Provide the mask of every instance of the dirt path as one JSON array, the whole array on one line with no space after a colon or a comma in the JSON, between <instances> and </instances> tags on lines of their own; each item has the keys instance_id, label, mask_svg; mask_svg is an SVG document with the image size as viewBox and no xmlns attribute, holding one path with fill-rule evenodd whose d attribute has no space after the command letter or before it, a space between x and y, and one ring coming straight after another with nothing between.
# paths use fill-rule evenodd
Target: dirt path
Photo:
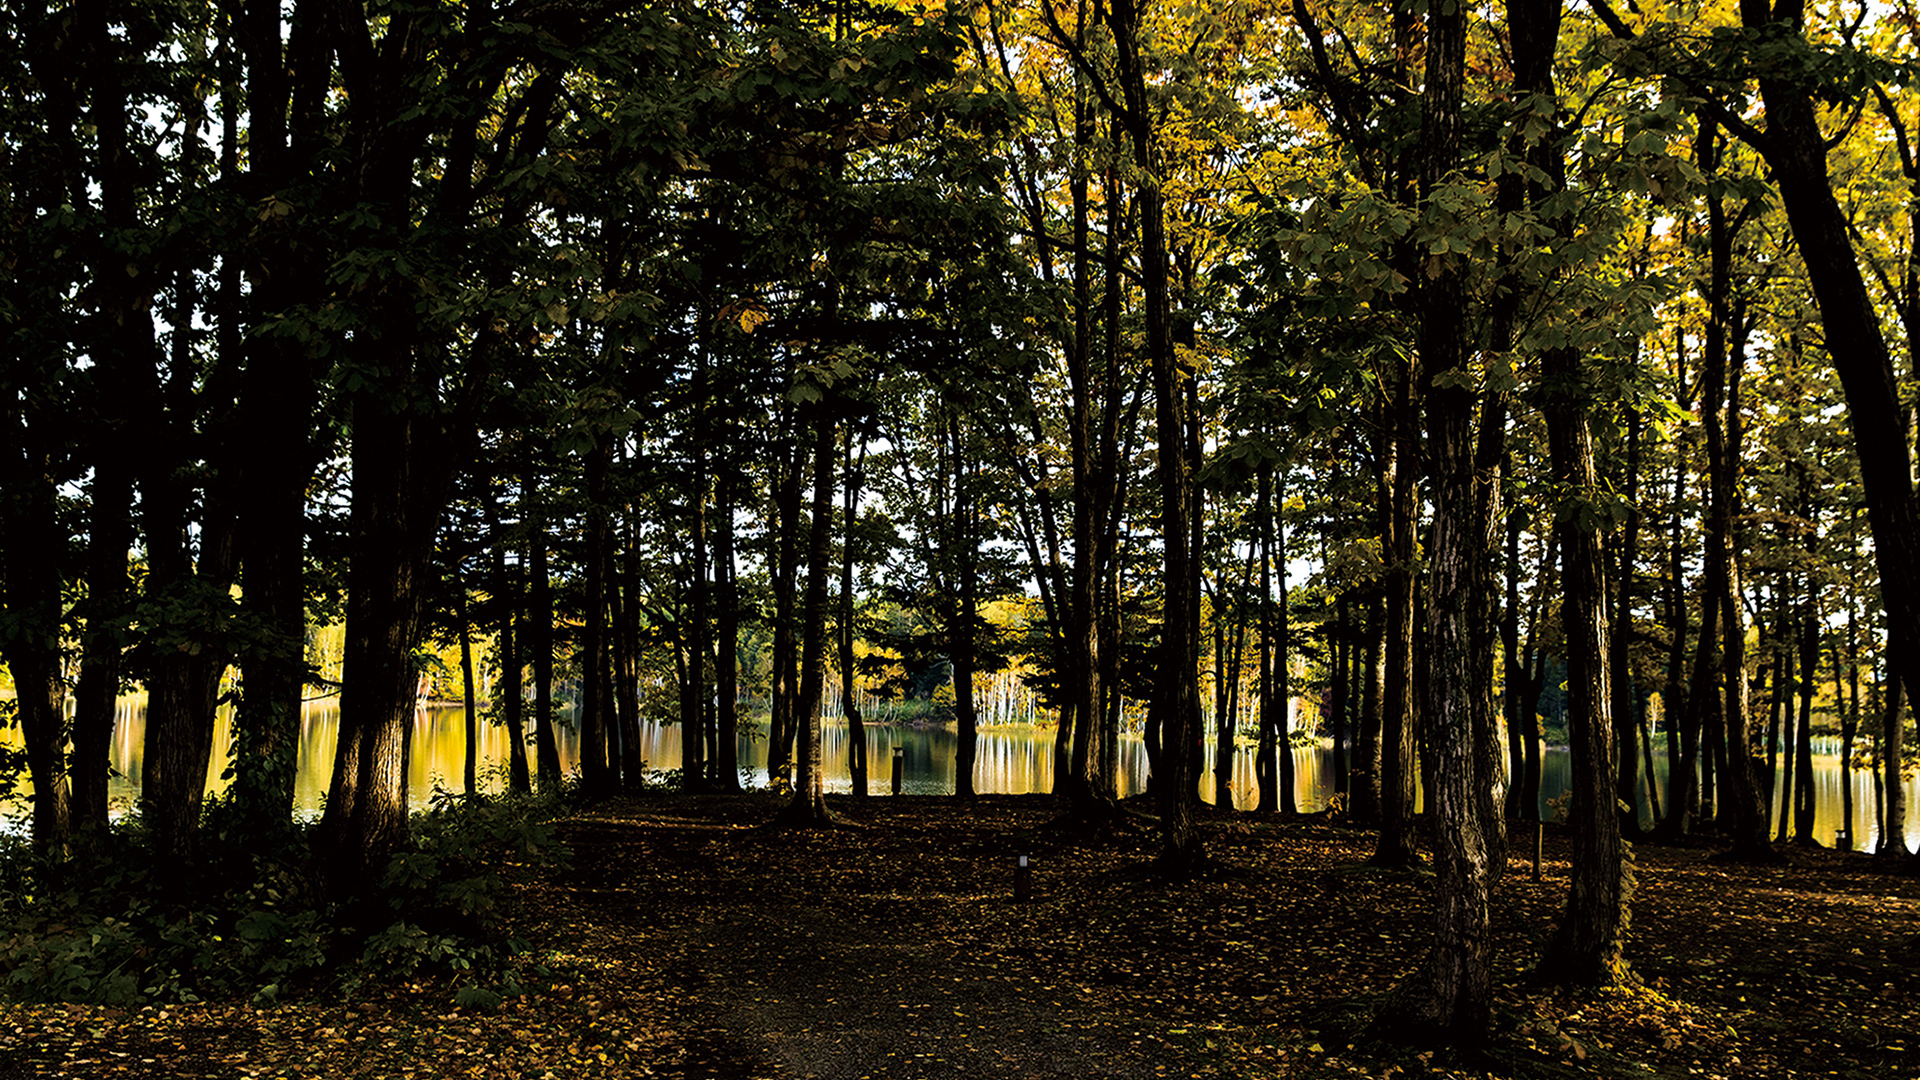
<instances>
[{"instance_id":1,"label":"dirt path","mask_svg":"<svg viewBox=\"0 0 1920 1080\"><path fill-rule=\"evenodd\" d=\"M718 824L697 820L712 804L691 803L576 823L567 833L582 899L595 904L597 921L648 959L621 964L638 989L652 978L669 983L688 1027L668 1075L695 1077L945 1078L950 1077L1155 1077L1159 1035L1120 1017L1042 958L1053 911L1046 902L1015 905L1012 894L1014 851L1052 812L1044 803L973 818L942 812L932 800L916 823L858 822L858 810L848 811L849 828L804 836L739 819Z\"/></svg>"}]
</instances>

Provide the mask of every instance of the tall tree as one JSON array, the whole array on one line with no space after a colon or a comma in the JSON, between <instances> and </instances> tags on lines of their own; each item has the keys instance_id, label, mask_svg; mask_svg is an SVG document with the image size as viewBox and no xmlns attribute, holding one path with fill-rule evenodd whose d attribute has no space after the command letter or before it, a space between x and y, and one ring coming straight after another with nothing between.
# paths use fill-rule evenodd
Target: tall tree
<instances>
[{"instance_id":1,"label":"tall tree","mask_svg":"<svg viewBox=\"0 0 1920 1080\"><path fill-rule=\"evenodd\" d=\"M1505 861L1505 837L1498 790L1499 751L1493 714L1491 656L1492 529L1500 508L1499 473L1505 424L1502 395L1481 389L1471 368L1465 308L1467 260L1436 243L1417 291L1420 315L1419 341L1434 519L1429 569L1426 648L1431 666L1427 732L1435 769L1428 796L1435 822L1434 942L1425 960L1396 990L1377 1028L1392 1023L1396 1037L1470 1047L1484 1042L1490 1018L1494 964L1489 905ZM1422 131L1424 158L1420 188L1424 215L1437 238L1453 227L1450 211L1463 194L1459 190L1467 30L1466 8L1442 5L1428 8Z\"/></svg>"}]
</instances>

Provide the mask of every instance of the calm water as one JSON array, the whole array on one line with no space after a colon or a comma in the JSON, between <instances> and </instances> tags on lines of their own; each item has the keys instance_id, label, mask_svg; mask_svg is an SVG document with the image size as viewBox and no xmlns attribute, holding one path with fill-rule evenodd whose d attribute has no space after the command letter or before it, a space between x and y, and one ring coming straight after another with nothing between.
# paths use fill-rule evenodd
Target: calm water
<instances>
[{"instance_id":1,"label":"calm water","mask_svg":"<svg viewBox=\"0 0 1920 1080\"><path fill-rule=\"evenodd\" d=\"M902 748L902 791L913 794L951 793L958 740L953 728L867 725L870 794L888 793L895 746ZM984 793L1041 793L1053 790L1052 726L1004 723L980 728L974 787ZM459 788L465 754L465 713L459 708L425 708L415 713L409 796L416 807L425 806L437 788ZM337 702L309 702L302 723L295 807L304 815L316 815L322 806L336 743ZM122 699L112 750L111 796L117 807L129 807L138 796L144 716L144 699ZM1331 752L1323 749L1295 750L1296 801L1304 812L1324 808L1333 789ZM1816 838L1830 845L1841 823L1841 771L1836 756L1815 756ZM504 729L482 723L478 730L481 787L494 792L505 786L509 748ZM1870 849L1877 841L1873 777L1857 769L1853 777L1855 847ZM822 731L829 792L850 792L846 725L830 721ZM641 755L655 771L678 768L681 750L679 727L644 726ZM1122 738L1120 791L1126 796L1144 790L1147 767L1145 746L1138 734ZM745 784L766 784L766 742L763 730L742 736L737 750ZM1566 790L1571 766L1566 752L1549 750L1543 757L1542 811L1552 813L1545 803ZM1234 801L1243 809L1257 801L1251 752L1243 746L1234 763ZM1910 846L1920 845L1920 777L1908 782L1906 835ZM570 730L560 729L563 769L572 770L576 759ZM1203 797L1211 802L1214 747L1206 745ZM208 791L223 789L224 760L209 770ZM216 746L228 744L228 712L222 712L216 732ZM24 816L25 805L3 807L8 817ZM1656 755L1656 772L1664 785L1666 761ZM1651 821L1642 780L1642 818Z\"/></svg>"}]
</instances>

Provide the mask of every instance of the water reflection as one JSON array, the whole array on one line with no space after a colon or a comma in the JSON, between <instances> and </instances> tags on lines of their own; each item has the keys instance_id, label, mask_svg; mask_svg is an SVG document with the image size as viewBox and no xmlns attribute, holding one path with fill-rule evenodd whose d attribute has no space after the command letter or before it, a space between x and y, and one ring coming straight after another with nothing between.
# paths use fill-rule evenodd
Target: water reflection
<instances>
[{"instance_id":1,"label":"water reflection","mask_svg":"<svg viewBox=\"0 0 1920 1080\"><path fill-rule=\"evenodd\" d=\"M887 794L895 746L902 748L902 791L911 794L951 794L958 747L957 732L950 727L866 725L870 794ZM1053 726L1010 722L980 728L973 785L981 793L1044 793L1054 789ZM462 780L466 742L465 713L461 708L422 708L414 714L408 800L417 809L429 804L436 789L458 790ZM308 703L302 710L295 812L312 817L322 810L337 740L338 706L332 699ZM111 750L110 798L118 811L130 807L138 797L145 718L144 698L131 697L121 700ZM1306 813L1325 808L1334 790L1331 752L1325 749L1295 749L1295 804ZM1815 755L1815 839L1831 846L1842 823L1840 762L1835 755ZM495 792L506 787L509 744L504 727L478 724L478 779L482 791ZM1878 841L1875 780L1869 771L1853 773L1853 846L1869 851ZM830 721L823 726L822 751L828 792L845 793L853 787L847 765L849 731L843 722ZM640 756L654 773L677 768L681 759L680 727L648 724L641 729ZM1135 733L1122 735L1119 789L1123 797L1144 791L1148 770L1144 741ZM743 783L756 787L767 783L765 729L743 730L737 748ZM1550 801L1567 790L1571 769L1567 752L1550 750L1543 757L1541 812L1551 817ZM1258 803L1251 747L1241 746L1235 756L1232 788L1235 806L1245 809ZM1920 777L1908 783L1906 835L1910 846L1920 846ZM572 729L563 723L557 730L563 770L572 771L578 758ZM1208 743L1200 771L1202 797L1211 802L1214 746ZM215 746L230 745L232 712L223 708L217 720ZM209 769L208 792L224 790L225 755ZM1667 767L1665 757L1656 754L1654 776L1664 795ZM1640 782L1642 820L1651 823L1644 773ZM25 803L2 808L9 818L25 814ZM6 735L17 743L17 730Z\"/></svg>"}]
</instances>

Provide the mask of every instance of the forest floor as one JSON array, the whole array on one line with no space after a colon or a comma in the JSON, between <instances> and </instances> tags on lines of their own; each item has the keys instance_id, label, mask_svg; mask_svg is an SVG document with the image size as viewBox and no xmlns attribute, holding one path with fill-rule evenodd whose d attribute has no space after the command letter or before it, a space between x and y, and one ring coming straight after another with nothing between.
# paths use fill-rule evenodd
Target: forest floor
<instances>
[{"instance_id":1,"label":"forest floor","mask_svg":"<svg viewBox=\"0 0 1920 1080\"><path fill-rule=\"evenodd\" d=\"M1536 880L1530 833L1518 837L1494 910L1499 977L1492 1049L1472 1061L1384 1046L1357 1034L1389 989L1421 959L1430 936L1428 876L1365 869L1371 834L1320 818L1202 817L1211 871L1198 881L1169 886L1149 872L1156 837L1146 825L1086 840L1055 826L1057 804L1045 797L829 799L844 827L793 833L774 824L782 803L765 795L624 799L572 817L563 827L571 862L524 883L527 928L548 984L491 1012L454 1009L446 985L408 984L354 1000L279 1006L196 1005L121 1011L75 1006L0 1008L0 1077L633 1077L924 1080L952 1078L1729 1077L1920 1078L1920 879L1877 874L1869 857L1796 847L1770 868L1721 862L1712 847L1638 846L1630 960L1641 987L1582 994L1534 985L1526 974L1550 930L1567 886L1566 841L1549 830ZM1015 900L1015 860L1031 859L1031 898Z\"/></svg>"}]
</instances>

